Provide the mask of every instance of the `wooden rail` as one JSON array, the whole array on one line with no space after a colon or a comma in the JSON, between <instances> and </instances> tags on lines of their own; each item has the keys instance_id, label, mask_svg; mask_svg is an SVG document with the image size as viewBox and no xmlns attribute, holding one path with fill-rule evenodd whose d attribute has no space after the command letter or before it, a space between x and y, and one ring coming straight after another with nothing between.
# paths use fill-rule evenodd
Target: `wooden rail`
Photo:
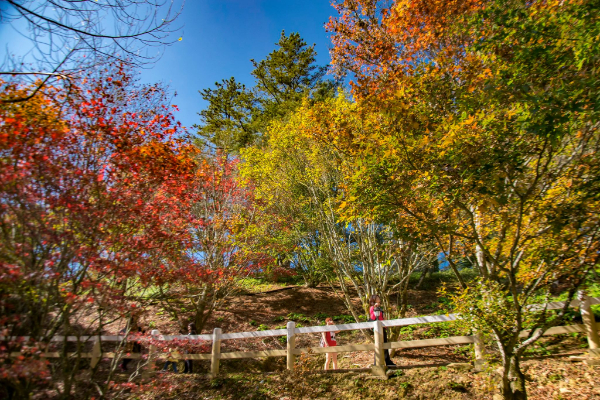
<instances>
[{"instance_id":1,"label":"wooden rail","mask_svg":"<svg viewBox=\"0 0 600 400\"><path fill-rule=\"evenodd\" d=\"M293 371L295 357L303 353L335 353L365 351L374 351L376 355L376 364L385 370L384 350L395 349L405 349L452 345L475 344L476 364L484 362L485 352L481 341L478 335L391 342L383 343L383 328L452 321L459 317L455 314L450 314L369 322L296 328L293 321L288 322L287 329L282 329L222 334L221 328L215 328L213 334L193 335L154 335L154 339L163 341L180 340L198 340L212 342L212 353L196 354L163 354L157 351L155 346L150 346L149 360L167 358L172 359L211 360L211 375L216 376L219 371L219 361L225 359L233 359L267 357L287 357L287 368ZM598 326L589 307L594 304L600 304L600 298L590 298L581 293L578 300L571 301L568 307L579 307L584 324L553 327L546 330L543 336L579 332L587 333L591 362L596 364L600 356L600 342L598 338ZM354 344L330 347L295 348L296 335L337 331L348 331L358 329L373 329L376 342L368 344ZM100 342L121 342L127 337L120 335L109 336L55 336L49 340L53 342L94 342L92 353L68 353L67 357L91 358L93 367L103 358L124 357L124 352L114 352L102 353ZM225 340L272 337L287 336L287 345L285 350L240 351L230 352L221 352L221 343ZM528 310L534 311L558 309L564 307L564 302L554 302L543 305L531 305ZM60 357L60 352L46 352L43 356L47 358ZM141 359L142 354L127 353L126 358ZM520 333L521 337L527 337L531 331L525 330ZM21 355L18 351L10 354L14 357ZM28 336L19 338L27 341ZM8 339L0 336L0 340Z\"/></svg>"}]
</instances>

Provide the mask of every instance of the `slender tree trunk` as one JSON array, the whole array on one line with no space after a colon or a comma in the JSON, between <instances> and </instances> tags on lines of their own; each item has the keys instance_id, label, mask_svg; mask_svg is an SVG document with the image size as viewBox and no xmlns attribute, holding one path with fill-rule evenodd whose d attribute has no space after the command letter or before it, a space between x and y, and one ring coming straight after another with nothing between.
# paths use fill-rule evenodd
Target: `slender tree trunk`
<instances>
[{"instance_id":1,"label":"slender tree trunk","mask_svg":"<svg viewBox=\"0 0 600 400\"><path fill-rule=\"evenodd\" d=\"M317 278L312 276L309 277L305 276L303 278L305 282L304 286L307 288L315 288L319 285L320 281L321 280Z\"/></svg>"},{"instance_id":2,"label":"slender tree trunk","mask_svg":"<svg viewBox=\"0 0 600 400\"><path fill-rule=\"evenodd\" d=\"M415 285L415 289L419 289L424 281L425 278L427 274L431 271L430 267L429 267L423 271L416 286Z\"/></svg>"},{"instance_id":3,"label":"slender tree trunk","mask_svg":"<svg viewBox=\"0 0 600 400\"><path fill-rule=\"evenodd\" d=\"M489 279L489 276L488 271L486 265L486 260L485 255L481 246L477 245L475 247L475 252L476 258L480 273L485 279Z\"/></svg>"},{"instance_id":4,"label":"slender tree trunk","mask_svg":"<svg viewBox=\"0 0 600 400\"><path fill-rule=\"evenodd\" d=\"M407 277L405 284L401 285L400 289L400 293L398 295L400 299L399 304L399 318L405 318L408 307L408 290L409 280ZM394 342L398 340L401 331L401 327L390 328L390 342ZM393 357L400 353L400 349L392 349L390 352L390 357Z\"/></svg>"},{"instance_id":5,"label":"slender tree trunk","mask_svg":"<svg viewBox=\"0 0 600 400\"><path fill-rule=\"evenodd\" d=\"M510 354L505 356L504 360L501 386L501 390L504 400L527 400L525 381L525 377L520 368L520 361L518 356L514 354Z\"/></svg>"},{"instance_id":6,"label":"slender tree trunk","mask_svg":"<svg viewBox=\"0 0 600 400\"><path fill-rule=\"evenodd\" d=\"M453 248L453 244L454 244L452 236L450 236L448 246L448 252L444 251L446 255L446 260L448 261L449 265L456 277L462 289L466 289L467 286L464 280L460 274L457 267L454 262L452 258ZM438 244L442 250L444 250L444 246L440 238L436 237Z\"/></svg>"},{"instance_id":7,"label":"slender tree trunk","mask_svg":"<svg viewBox=\"0 0 600 400\"><path fill-rule=\"evenodd\" d=\"M454 262L448 258L449 265L453 271L462 289L466 289L467 287L466 283L465 282L457 268Z\"/></svg>"},{"instance_id":8,"label":"slender tree trunk","mask_svg":"<svg viewBox=\"0 0 600 400\"><path fill-rule=\"evenodd\" d=\"M401 328L402 327L396 327L392 328L385 328L388 329L390 334L388 340L388 342L393 342L398 341L399 336ZM400 353L400 349L392 349L390 350L389 351L390 357L395 357L396 355Z\"/></svg>"}]
</instances>

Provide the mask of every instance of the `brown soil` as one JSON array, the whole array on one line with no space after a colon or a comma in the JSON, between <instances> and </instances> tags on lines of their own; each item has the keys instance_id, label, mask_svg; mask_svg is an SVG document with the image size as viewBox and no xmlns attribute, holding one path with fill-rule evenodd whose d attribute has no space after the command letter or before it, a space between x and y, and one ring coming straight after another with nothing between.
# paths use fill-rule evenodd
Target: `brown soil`
<instances>
[{"instance_id":1,"label":"brown soil","mask_svg":"<svg viewBox=\"0 0 600 400\"><path fill-rule=\"evenodd\" d=\"M297 372L290 374L285 371L267 373L254 371L252 367L245 371L232 371L217 379L211 379L203 375L170 375L166 377L173 388L171 393L150 393L143 397L148 400L169 399L257 399L280 400L305 399L399 399L422 400L426 399L479 400L496 400L496 391L497 377L493 371L480 373L462 372L443 366L431 366L431 361L429 366L399 370L396 375L387 380L376 380L371 378L368 373L360 372L331 373ZM573 364L563 359L553 359L541 361L526 361L523 365L527 378L528 395L530 400L591 400L600 398L600 387L596 384L600 367L591 367L581 363Z\"/></svg>"},{"instance_id":2,"label":"brown soil","mask_svg":"<svg viewBox=\"0 0 600 400\"><path fill-rule=\"evenodd\" d=\"M371 380L366 370L373 362L373 354L365 352L339 354L339 368L355 372L322 374L324 356L311 354L299 357L295 374L289 374L285 369L285 357L221 361L221 378L208 379L209 362L196 362L194 375L163 374L159 380L168 382L171 386L170 391L151 391L140 397L150 399L294 399L307 398L352 399L406 398L415 399L491 399L496 392L494 366L488 373L459 372L446 367L450 363L469 363L472 358L471 346L444 346L402 351L393 358L400 370L395 378L384 381ZM216 327L220 327L224 333L254 331L261 325L269 329L283 328L291 312L310 319L299 323L306 326L319 324L323 321L314 317L319 313L332 316L349 315L342 299L329 287L312 288L301 287L233 297L214 313L202 333L210 333ZM585 337L560 335L546 339L534 349L533 356L545 356L546 358L525 361L523 365L529 380L528 387L529 398L534 400L557 399L600 399L600 388L595 383L600 367L591 367L581 363L573 364L565 357L546 355L560 353L581 354L585 349ZM275 338L228 340L223 342L223 351L284 349L286 345ZM424 291L410 291L411 308L408 316L429 314L435 311L437 297L434 292ZM178 323L151 310L141 318L143 323L154 322L157 329L166 334L178 334ZM368 342L367 338L358 331L338 333L338 344L355 344ZM415 328L404 340L437 337L437 331L428 332L429 325ZM298 336L296 347L318 346L319 337L316 333ZM117 333L119 326L117 322L107 333ZM355 305L360 309L358 298ZM493 360L494 356L492 347L490 351Z\"/></svg>"},{"instance_id":3,"label":"brown soil","mask_svg":"<svg viewBox=\"0 0 600 400\"><path fill-rule=\"evenodd\" d=\"M320 312L329 316L348 315L343 299L331 287L325 286L310 288L296 286L289 288L280 288L261 293L241 295L226 300L222 307L215 310L201 333L211 333L215 327L221 328L223 333L251 331L256 330L256 326L263 324L270 327L285 325L285 322L273 321L277 317L285 317L291 313L302 314L311 318ZM408 316L428 313L432 311L427 307L437 300L437 295L431 292L414 290L409 293L409 302L413 308L409 311ZM157 315L156 310L151 309L141 317L142 323L148 325L152 320L159 331L165 334L179 334L179 326L166 315ZM117 334L119 323L108 328L107 333ZM360 310L362 305L357 297L353 304Z\"/></svg>"}]
</instances>

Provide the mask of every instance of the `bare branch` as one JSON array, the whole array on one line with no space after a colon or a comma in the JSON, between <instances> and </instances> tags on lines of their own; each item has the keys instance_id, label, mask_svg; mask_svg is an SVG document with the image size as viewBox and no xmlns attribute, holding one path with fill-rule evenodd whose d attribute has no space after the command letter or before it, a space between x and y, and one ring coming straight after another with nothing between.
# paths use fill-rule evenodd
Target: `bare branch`
<instances>
[{"instance_id":1,"label":"bare branch","mask_svg":"<svg viewBox=\"0 0 600 400\"><path fill-rule=\"evenodd\" d=\"M31 49L16 56L8 56L1 68L3 75L20 75L22 79L31 76L30 82L42 75L47 76L29 97L22 99L15 99L10 101L24 101L34 96L53 76L41 72L33 74L26 71L52 71L51 74L71 75L106 64L107 60L120 62L140 67L157 61L162 55L161 48L177 41L181 27L172 26L174 22L181 13L185 0L105 0L101 2L64 0L6 0L7 7L3 9L0 17L4 23L11 24L16 32L33 43ZM19 21L25 22L25 28L20 27Z\"/></svg>"}]
</instances>

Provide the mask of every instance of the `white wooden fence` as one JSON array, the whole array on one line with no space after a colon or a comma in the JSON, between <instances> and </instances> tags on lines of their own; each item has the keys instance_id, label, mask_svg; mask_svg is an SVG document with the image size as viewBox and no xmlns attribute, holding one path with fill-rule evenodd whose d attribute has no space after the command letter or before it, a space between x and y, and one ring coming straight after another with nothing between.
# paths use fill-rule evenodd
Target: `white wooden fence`
<instances>
[{"instance_id":1,"label":"white wooden fence","mask_svg":"<svg viewBox=\"0 0 600 400\"><path fill-rule=\"evenodd\" d=\"M482 343L478 335L449 337L445 338L389 342L383 343L383 328L452 321L457 319L457 314L450 314L380 321L334 325L304 327L296 328L294 321L287 322L287 329L283 329L248 332L229 333L223 334L220 328L215 328L212 334L194 335L160 335L154 339L169 341L177 339L182 340L199 340L212 342L212 353L196 354L164 354L157 351L155 346L150 346L149 360L164 358L174 359L211 360L211 375L216 376L219 371L219 360L266 357L287 357L287 369L293 370L296 356L306 352L319 353L334 353L364 351L373 351L376 355L376 364L385 370L384 349L405 349L435 346L475 344L476 365L483 362L485 356ZM598 326L590 309L591 304L600 304L600 298L592 298L580 293L579 299L571 302L569 307L579 307L584 324L553 327L545 331L543 335L552 335L579 332L583 332L587 335L590 353L590 363L598 363L600 356L600 341L598 335ZM298 334L310 334L337 331L357 330L358 329L374 329L374 343L364 344L354 344L330 347L295 348L295 339ZM102 353L100 342L123 342L125 336L69 336L71 337L55 336L52 342L79 342L94 341L92 353L70 353L70 357L91 358L92 368L103 358L121 357L135 359L142 359L142 354ZM287 336L287 350L240 351L221 352L221 343L225 340ZM538 310L544 307L548 310L559 309L564 306L564 302L555 302L544 305L535 305L530 308ZM60 352L46 352L44 358L60 357ZM530 331L522 331L521 336L526 337ZM16 352L10 356L18 356L22 353ZM0 340L6 339L0 336Z\"/></svg>"}]
</instances>

